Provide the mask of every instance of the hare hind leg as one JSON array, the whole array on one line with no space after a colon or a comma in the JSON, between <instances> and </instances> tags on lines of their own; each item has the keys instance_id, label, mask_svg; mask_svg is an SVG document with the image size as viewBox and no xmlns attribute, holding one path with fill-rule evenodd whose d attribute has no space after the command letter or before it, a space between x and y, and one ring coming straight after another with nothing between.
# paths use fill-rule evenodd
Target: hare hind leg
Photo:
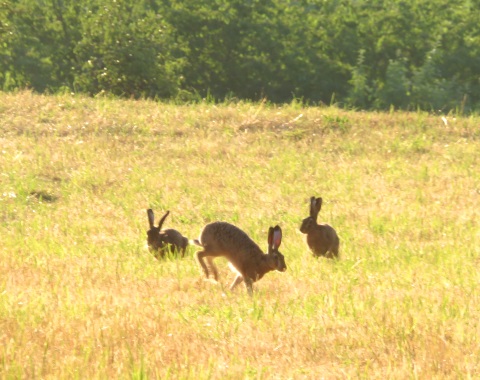
<instances>
[{"instance_id":1,"label":"hare hind leg","mask_svg":"<svg viewBox=\"0 0 480 380\"><path fill-rule=\"evenodd\" d=\"M180 252L181 252L181 256L182 258L185 257L186 250L188 246L188 240L187 238L183 238L181 247Z\"/></svg>"},{"instance_id":2,"label":"hare hind leg","mask_svg":"<svg viewBox=\"0 0 480 380\"><path fill-rule=\"evenodd\" d=\"M217 268L213 262L213 259L217 256L211 256L211 253L204 250L200 251L197 251L195 254L196 259L202 268L205 275L206 279L209 279L209 274L213 274L215 281L218 281L218 272ZM204 263L206 259L207 263Z\"/></svg>"},{"instance_id":3,"label":"hare hind leg","mask_svg":"<svg viewBox=\"0 0 480 380\"><path fill-rule=\"evenodd\" d=\"M215 280L216 281L218 282L218 270L216 266L213 261L214 257L210 256L208 256L207 255L206 260L210 269L210 272L212 272Z\"/></svg>"},{"instance_id":4,"label":"hare hind leg","mask_svg":"<svg viewBox=\"0 0 480 380\"><path fill-rule=\"evenodd\" d=\"M209 275L209 271L207 266L204 261L204 259L207 255L204 249L201 251L197 251L195 254L196 259L198 263L201 267L204 273L206 278L208 279Z\"/></svg>"},{"instance_id":5,"label":"hare hind leg","mask_svg":"<svg viewBox=\"0 0 480 380\"><path fill-rule=\"evenodd\" d=\"M233 282L230 287L230 290L232 290L239 284L243 281L243 276L240 274L238 274Z\"/></svg>"},{"instance_id":6,"label":"hare hind leg","mask_svg":"<svg viewBox=\"0 0 480 380\"><path fill-rule=\"evenodd\" d=\"M338 259L339 259L339 252L338 247L339 246L335 247L332 249L332 253L333 257L331 258Z\"/></svg>"},{"instance_id":7,"label":"hare hind leg","mask_svg":"<svg viewBox=\"0 0 480 380\"><path fill-rule=\"evenodd\" d=\"M338 238L337 238L333 245L331 249L332 255L333 253L333 258L338 259L339 259L339 246L340 242Z\"/></svg>"}]
</instances>

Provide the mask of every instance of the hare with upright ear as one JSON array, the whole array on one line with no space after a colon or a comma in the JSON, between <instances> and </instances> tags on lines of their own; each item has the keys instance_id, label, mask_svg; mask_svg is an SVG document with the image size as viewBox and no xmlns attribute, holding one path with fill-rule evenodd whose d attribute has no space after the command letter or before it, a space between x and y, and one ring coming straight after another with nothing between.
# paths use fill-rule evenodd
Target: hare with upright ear
<instances>
[{"instance_id":1,"label":"hare with upright ear","mask_svg":"<svg viewBox=\"0 0 480 380\"><path fill-rule=\"evenodd\" d=\"M147 242L150 253L151 251L157 259L163 258L168 250L173 253L180 253L183 258L188 244L188 239L175 229L168 229L162 230L162 226L169 213L169 211L161 218L157 227L154 226L154 213L152 209L148 209L147 212L150 229L147 232Z\"/></svg>"},{"instance_id":2,"label":"hare with upright ear","mask_svg":"<svg viewBox=\"0 0 480 380\"><path fill-rule=\"evenodd\" d=\"M312 196L310 200L310 216L304 219L300 227L300 231L305 234L307 243L314 256L323 256L329 258L339 258L339 239L337 234L333 227L325 223L318 224L317 221L318 213L320 212L322 204L322 198L316 198Z\"/></svg>"},{"instance_id":3,"label":"hare with upright ear","mask_svg":"<svg viewBox=\"0 0 480 380\"><path fill-rule=\"evenodd\" d=\"M237 275L230 288L231 290L243 281L249 294L253 295L253 283L259 280L267 273L274 270L283 272L287 269L284 257L278 250L282 239L282 230L278 225L274 227L270 227L268 235L268 249L267 254L264 254L260 247L243 231L234 225L224 222L213 222L205 226L202 231L198 240L193 241L204 249L195 253L197 260L204 272L207 280L211 271L215 280L218 281L218 271L212 260L217 257L224 257L229 261L231 269L235 271Z\"/></svg>"}]
</instances>

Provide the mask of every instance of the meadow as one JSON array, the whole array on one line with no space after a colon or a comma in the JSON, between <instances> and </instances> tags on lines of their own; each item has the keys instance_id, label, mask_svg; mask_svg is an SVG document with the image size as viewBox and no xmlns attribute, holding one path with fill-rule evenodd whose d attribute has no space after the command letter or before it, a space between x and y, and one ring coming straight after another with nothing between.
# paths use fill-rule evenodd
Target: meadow
<instances>
[{"instance_id":1,"label":"meadow","mask_svg":"<svg viewBox=\"0 0 480 380\"><path fill-rule=\"evenodd\" d=\"M71 94L44 96L25 91L0 96L0 379L345 379L471 379L480 377L480 131L479 116L437 115L420 112L369 113L330 107L306 107L297 102L277 107L267 102L177 105L149 101L117 100L106 97L89 98ZM219 219L233 223L242 228L266 251L268 227L279 223L283 230L282 250L288 268L285 273L271 272L254 285L254 297L249 297L244 286L227 290L234 277L223 259L217 259L221 279L218 285L204 280L193 255L196 247L189 247L186 258L158 261L146 250L147 208L152 207L158 216L170 209L164 228L175 228L193 240L205 224ZM308 200L313 194L325 199L319 219L335 227L341 240L339 261L311 257L298 226L308 214Z\"/></svg>"}]
</instances>

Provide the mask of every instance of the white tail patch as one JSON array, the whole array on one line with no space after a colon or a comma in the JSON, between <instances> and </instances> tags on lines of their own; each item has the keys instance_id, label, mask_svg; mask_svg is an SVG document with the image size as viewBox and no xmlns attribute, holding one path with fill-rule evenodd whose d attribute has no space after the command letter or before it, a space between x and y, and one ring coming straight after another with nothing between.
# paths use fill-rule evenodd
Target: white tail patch
<instances>
[{"instance_id":1,"label":"white tail patch","mask_svg":"<svg viewBox=\"0 0 480 380\"><path fill-rule=\"evenodd\" d=\"M195 245L203 247L203 246L198 239L189 239L189 244L191 245Z\"/></svg>"}]
</instances>

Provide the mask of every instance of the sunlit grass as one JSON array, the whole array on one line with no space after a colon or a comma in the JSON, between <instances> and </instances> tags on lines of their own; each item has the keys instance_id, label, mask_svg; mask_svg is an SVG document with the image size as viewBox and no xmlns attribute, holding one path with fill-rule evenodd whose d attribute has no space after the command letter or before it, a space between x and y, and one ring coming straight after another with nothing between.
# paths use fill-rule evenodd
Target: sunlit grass
<instances>
[{"instance_id":1,"label":"sunlit grass","mask_svg":"<svg viewBox=\"0 0 480 380\"><path fill-rule=\"evenodd\" d=\"M26 92L0 95L0 353L0 375L6 378L196 378L477 378L479 371L479 243L480 176L479 172L480 120L476 117L435 116L422 113L361 113L332 108L305 108L295 104L279 107L263 103L177 105L73 96L39 96ZM219 258L220 284L205 283L193 258L194 246L185 259L157 261L145 249L147 224L146 208L172 211L164 226L177 229L190 238L196 238L205 222L224 219L241 227L265 249L268 226L279 223L285 233L282 248L288 268L287 273L269 273L255 285L252 299L242 286L230 293L227 289L234 276ZM308 251L298 225L308 212L308 198L314 194L325 198L319 218L335 227L341 239L341 261L315 260Z\"/></svg>"}]
</instances>

